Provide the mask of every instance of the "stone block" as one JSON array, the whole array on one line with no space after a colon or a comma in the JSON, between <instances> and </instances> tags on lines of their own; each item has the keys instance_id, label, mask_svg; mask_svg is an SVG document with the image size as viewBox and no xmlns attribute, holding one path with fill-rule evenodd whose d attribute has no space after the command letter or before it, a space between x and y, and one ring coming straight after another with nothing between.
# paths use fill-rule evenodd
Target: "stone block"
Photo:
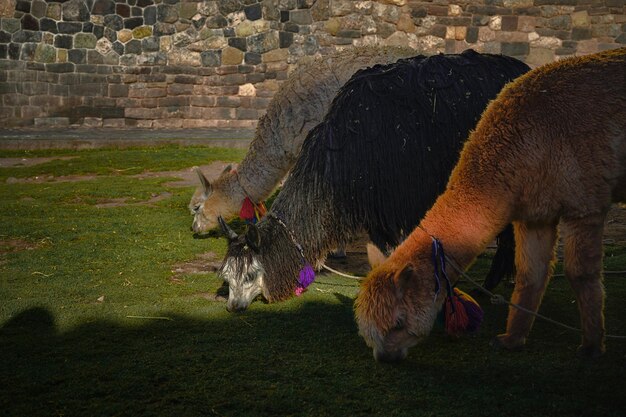
<instances>
[{"instance_id":1,"label":"stone block","mask_svg":"<svg viewBox=\"0 0 626 417\"><path fill-rule=\"evenodd\" d=\"M70 122L68 117L34 117L34 126L40 128L56 128L69 127Z\"/></svg>"},{"instance_id":2,"label":"stone block","mask_svg":"<svg viewBox=\"0 0 626 417\"><path fill-rule=\"evenodd\" d=\"M46 16L51 19L58 21L62 19L62 5L59 3L48 3L47 5Z\"/></svg>"},{"instance_id":3,"label":"stone block","mask_svg":"<svg viewBox=\"0 0 626 417\"><path fill-rule=\"evenodd\" d=\"M256 109L246 108L237 108L235 112L235 118L238 120L257 120L259 117L259 113Z\"/></svg>"},{"instance_id":4,"label":"stone block","mask_svg":"<svg viewBox=\"0 0 626 417\"><path fill-rule=\"evenodd\" d=\"M35 53L34 60L38 62L48 63L52 63L56 61L56 50L54 46L41 43L37 47Z\"/></svg>"},{"instance_id":5,"label":"stone block","mask_svg":"<svg viewBox=\"0 0 626 417\"><path fill-rule=\"evenodd\" d=\"M96 46L97 38L91 33L77 33L74 38L74 48L94 49Z\"/></svg>"},{"instance_id":6,"label":"stone block","mask_svg":"<svg viewBox=\"0 0 626 417\"><path fill-rule=\"evenodd\" d=\"M469 43L476 43L478 39L478 28L476 27L468 27L467 30L466 37L466 41Z\"/></svg>"},{"instance_id":7,"label":"stone block","mask_svg":"<svg viewBox=\"0 0 626 417\"><path fill-rule=\"evenodd\" d=\"M48 90L48 86L47 83L35 82L21 82L17 84L17 93L23 94L31 96L37 96L47 94Z\"/></svg>"},{"instance_id":8,"label":"stone block","mask_svg":"<svg viewBox=\"0 0 626 417\"><path fill-rule=\"evenodd\" d=\"M540 66L555 60L555 53L553 49L549 49L540 47L531 47L529 52L525 60L526 63L532 67Z\"/></svg>"},{"instance_id":9,"label":"stone block","mask_svg":"<svg viewBox=\"0 0 626 417\"><path fill-rule=\"evenodd\" d=\"M262 62L266 63L271 62L286 62L289 56L289 51L286 49L277 49L267 52L262 55Z\"/></svg>"},{"instance_id":10,"label":"stone block","mask_svg":"<svg viewBox=\"0 0 626 417\"><path fill-rule=\"evenodd\" d=\"M122 128L126 127L126 119L122 118L112 118L110 119L103 119L102 122L102 127L105 128Z\"/></svg>"},{"instance_id":11,"label":"stone block","mask_svg":"<svg viewBox=\"0 0 626 417\"><path fill-rule=\"evenodd\" d=\"M176 7L170 5L164 4L159 4L157 7L157 21L167 23L174 23L178 21L179 17L178 11Z\"/></svg>"},{"instance_id":12,"label":"stone block","mask_svg":"<svg viewBox=\"0 0 626 417\"><path fill-rule=\"evenodd\" d=\"M502 16L501 26L501 30L506 31L516 31L518 28L518 16Z\"/></svg>"},{"instance_id":13,"label":"stone block","mask_svg":"<svg viewBox=\"0 0 626 417\"><path fill-rule=\"evenodd\" d=\"M108 87L108 96L111 97L128 97L129 93L129 86L126 84L109 84Z\"/></svg>"},{"instance_id":14,"label":"stone block","mask_svg":"<svg viewBox=\"0 0 626 417\"><path fill-rule=\"evenodd\" d=\"M590 28L580 27L574 27L571 32L571 39L576 41L581 40L591 39L592 37L592 32Z\"/></svg>"},{"instance_id":15,"label":"stone block","mask_svg":"<svg viewBox=\"0 0 626 417\"><path fill-rule=\"evenodd\" d=\"M115 14L115 0L95 0L95 1L91 10L92 14L101 15L111 15Z\"/></svg>"},{"instance_id":16,"label":"stone block","mask_svg":"<svg viewBox=\"0 0 626 417\"><path fill-rule=\"evenodd\" d=\"M528 43L522 42L503 42L501 45L501 53L505 55L512 56L522 56L528 54L530 48Z\"/></svg>"},{"instance_id":17,"label":"stone block","mask_svg":"<svg viewBox=\"0 0 626 417\"><path fill-rule=\"evenodd\" d=\"M523 32L531 32L535 30L536 22L536 17L532 16L518 16L518 30L522 31Z\"/></svg>"},{"instance_id":18,"label":"stone block","mask_svg":"<svg viewBox=\"0 0 626 417\"><path fill-rule=\"evenodd\" d=\"M133 38L137 39L141 39L146 38L152 36L152 27L148 26L140 26L138 27L137 27L132 30L132 34Z\"/></svg>"},{"instance_id":19,"label":"stone block","mask_svg":"<svg viewBox=\"0 0 626 417\"><path fill-rule=\"evenodd\" d=\"M299 10L291 10L289 14L289 21L295 24L302 25L310 25L313 21L311 13L311 10L307 9L301 9Z\"/></svg>"},{"instance_id":20,"label":"stone block","mask_svg":"<svg viewBox=\"0 0 626 417\"><path fill-rule=\"evenodd\" d=\"M262 18L262 8L260 3L257 3L244 7L244 12L247 19L251 21L254 21Z\"/></svg>"},{"instance_id":21,"label":"stone block","mask_svg":"<svg viewBox=\"0 0 626 417\"><path fill-rule=\"evenodd\" d=\"M70 0L62 4L62 15L64 21L73 21L80 22L89 21L90 13L84 0Z\"/></svg>"},{"instance_id":22,"label":"stone block","mask_svg":"<svg viewBox=\"0 0 626 417\"><path fill-rule=\"evenodd\" d=\"M252 52L246 52L244 55L244 61L246 64L253 65L257 65L261 63L262 61L262 55L258 53Z\"/></svg>"},{"instance_id":23,"label":"stone block","mask_svg":"<svg viewBox=\"0 0 626 417\"><path fill-rule=\"evenodd\" d=\"M168 85L167 90L167 95L191 95L193 92L194 85L188 84L171 84L173 85Z\"/></svg>"},{"instance_id":24,"label":"stone block","mask_svg":"<svg viewBox=\"0 0 626 417\"><path fill-rule=\"evenodd\" d=\"M148 6L150 7L146 7L143 11L144 24L148 25L152 25L156 23L157 21L157 10L156 6Z\"/></svg>"},{"instance_id":25,"label":"stone block","mask_svg":"<svg viewBox=\"0 0 626 417\"><path fill-rule=\"evenodd\" d=\"M144 86L140 85L131 85L128 91L128 97L135 98L154 98L163 97L167 96L168 90L165 88L148 88Z\"/></svg>"},{"instance_id":26,"label":"stone block","mask_svg":"<svg viewBox=\"0 0 626 417\"><path fill-rule=\"evenodd\" d=\"M215 96L200 96L194 95L190 97L190 106L205 107L213 107L216 105L217 99Z\"/></svg>"},{"instance_id":27,"label":"stone block","mask_svg":"<svg viewBox=\"0 0 626 417\"><path fill-rule=\"evenodd\" d=\"M194 84L198 83L198 78L196 77L197 76L180 74L181 75L176 75L174 78L174 83L187 84Z\"/></svg>"},{"instance_id":28,"label":"stone block","mask_svg":"<svg viewBox=\"0 0 626 417\"><path fill-rule=\"evenodd\" d=\"M567 15L561 15L563 16L558 16L550 18L546 21L546 26L551 29L558 30L570 30L572 26L572 21L571 16Z\"/></svg>"},{"instance_id":29,"label":"stone block","mask_svg":"<svg viewBox=\"0 0 626 417\"><path fill-rule=\"evenodd\" d=\"M104 26L114 31L118 31L124 28L124 20L120 16L114 15L106 15L104 18Z\"/></svg>"},{"instance_id":30,"label":"stone block","mask_svg":"<svg viewBox=\"0 0 626 417\"><path fill-rule=\"evenodd\" d=\"M488 27L484 26L482 26L478 28L478 40L481 42L487 42L494 41L496 36L495 32Z\"/></svg>"},{"instance_id":31,"label":"stone block","mask_svg":"<svg viewBox=\"0 0 626 417\"><path fill-rule=\"evenodd\" d=\"M124 19L124 28L131 29L135 29L143 25L144 24L143 19L142 17L130 17L132 18L128 18Z\"/></svg>"},{"instance_id":32,"label":"stone block","mask_svg":"<svg viewBox=\"0 0 626 417\"><path fill-rule=\"evenodd\" d=\"M270 31L270 32L258 34L249 37L248 48L250 52L264 53L279 47L279 38L278 31Z\"/></svg>"},{"instance_id":33,"label":"stone block","mask_svg":"<svg viewBox=\"0 0 626 417\"><path fill-rule=\"evenodd\" d=\"M102 127L103 122L101 118L95 117L84 117L83 120L83 124L81 124L85 127L97 128Z\"/></svg>"},{"instance_id":34,"label":"stone block","mask_svg":"<svg viewBox=\"0 0 626 417\"><path fill-rule=\"evenodd\" d=\"M18 0L15 4L15 10L21 12L26 13L30 13L31 0Z\"/></svg>"},{"instance_id":35,"label":"stone block","mask_svg":"<svg viewBox=\"0 0 626 417\"><path fill-rule=\"evenodd\" d=\"M142 50L141 43L141 41L134 39L125 44L125 49L124 47L125 54L141 54Z\"/></svg>"},{"instance_id":36,"label":"stone block","mask_svg":"<svg viewBox=\"0 0 626 417\"><path fill-rule=\"evenodd\" d=\"M87 55L86 50L78 49L72 49L68 51L68 59L71 63L78 64L85 64L87 61Z\"/></svg>"},{"instance_id":37,"label":"stone block","mask_svg":"<svg viewBox=\"0 0 626 417\"><path fill-rule=\"evenodd\" d=\"M82 30L82 23L78 22L70 22L60 21L62 22L58 22L57 26L59 33L70 34L80 33Z\"/></svg>"},{"instance_id":38,"label":"stone block","mask_svg":"<svg viewBox=\"0 0 626 417\"><path fill-rule=\"evenodd\" d=\"M40 29L39 20L31 15L29 14L25 14L21 19L21 25L22 29L26 30L39 31Z\"/></svg>"},{"instance_id":39,"label":"stone block","mask_svg":"<svg viewBox=\"0 0 626 417\"><path fill-rule=\"evenodd\" d=\"M231 47L227 47L222 50L221 59L222 65L237 65L242 63L244 57L244 53L240 50L236 48Z\"/></svg>"},{"instance_id":40,"label":"stone block","mask_svg":"<svg viewBox=\"0 0 626 417\"><path fill-rule=\"evenodd\" d=\"M1 19L0 20L0 29L9 33L14 33L21 29L21 23L19 19L7 18L3 18Z\"/></svg>"},{"instance_id":41,"label":"stone block","mask_svg":"<svg viewBox=\"0 0 626 417\"><path fill-rule=\"evenodd\" d=\"M228 38L228 44L229 46L240 50L245 52L247 49L247 42L245 37L230 37L232 38Z\"/></svg>"},{"instance_id":42,"label":"stone block","mask_svg":"<svg viewBox=\"0 0 626 417\"><path fill-rule=\"evenodd\" d=\"M107 91L107 87L106 84L100 83L91 83L87 84L81 84L73 85L69 86L70 95L79 97L86 96L92 96L92 97L105 95Z\"/></svg>"}]
</instances>

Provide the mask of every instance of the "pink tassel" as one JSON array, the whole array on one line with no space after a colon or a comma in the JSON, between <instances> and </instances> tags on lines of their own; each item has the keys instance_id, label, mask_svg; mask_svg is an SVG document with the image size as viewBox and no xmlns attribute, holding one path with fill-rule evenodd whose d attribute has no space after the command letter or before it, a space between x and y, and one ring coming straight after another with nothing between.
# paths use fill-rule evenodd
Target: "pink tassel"
<instances>
[{"instance_id":1,"label":"pink tassel","mask_svg":"<svg viewBox=\"0 0 626 417\"><path fill-rule=\"evenodd\" d=\"M306 291L306 288L314 281L315 277L315 272L310 264L306 263L304 267L299 272L298 284L295 290L296 296L299 296Z\"/></svg>"}]
</instances>

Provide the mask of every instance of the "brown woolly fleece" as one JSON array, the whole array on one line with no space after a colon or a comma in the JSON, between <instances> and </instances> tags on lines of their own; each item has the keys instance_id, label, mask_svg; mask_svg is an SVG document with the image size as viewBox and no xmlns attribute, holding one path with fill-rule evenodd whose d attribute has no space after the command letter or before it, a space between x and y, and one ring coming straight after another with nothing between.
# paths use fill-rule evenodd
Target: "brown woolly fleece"
<instances>
[{"instance_id":1,"label":"brown woolly fleece","mask_svg":"<svg viewBox=\"0 0 626 417\"><path fill-rule=\"evenodd\" d=\"M504 226L513 221L516 237L516 282L511 302L537 312L551 274L558 227L565 246L564 265L565 273L574 291L579 309L583 334L579 353L594 357L604 353L604 291L602 281L602 235L605 216L612 203L626 201L626 47L591 55L567 59L537 68L509 84L487 108L475 130L466 143L445 191L415 230L387 261L374 270L363 283L356 304L356 317L361 334L379 359L401 359L406 353L406 349L428 334L443 300L442 294L435 300L431 254L431 235L440 239L449 257L462 268L466 268ZM506 331L495 339L498 344L509 349L522 347L532 327L534 316L510 307ZM456 281L457 275L450 268L449 275Z\"/></svg>"}]
</instances>

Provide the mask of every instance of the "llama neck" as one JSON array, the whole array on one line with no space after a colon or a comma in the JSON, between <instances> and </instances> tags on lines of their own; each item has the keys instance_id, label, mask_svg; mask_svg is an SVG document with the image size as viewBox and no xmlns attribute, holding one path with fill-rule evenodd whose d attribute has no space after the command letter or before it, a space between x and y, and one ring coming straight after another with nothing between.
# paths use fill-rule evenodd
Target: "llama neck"
<instances>
[{"instance_id":1,"label":"llama neck","mask_svg":"<svg viewBox=\"0 0 626 417\"><path fill-rule=\"evenodd\" d=\"M266 165L258 161L263 159L257 154L253 157L244 159L238 168L238 186L242 195L249 198L256 203L264 200L268 198L289 169L286 161L282 161L279 167ZM259 160L253 161L258 158Z\"/></svg>"},{"instance_id":2,"label":"llama neck","mask_svg":"<svg viewBox=\"0 0 626 417\"><path fill-rule=\"evenodd\" d=\"M332 205L330 192L320 194L327 196L323 198L315 198L318 193L312 187L302 186L299 181L294 181L290 178L274 203L271 209L271 214L281 219L289 230L295 241L302 246L306 260L314 266L323 260L328 251L336 247L337 243L344 240L346 222L336 217Z\"/></svg>"},{"instance_id":3,"label":"llama neck","mask_svg":"<svg viewBox=\"0 0 626 417\"><path fill-rule=\"evenodd\" d=\"M255 137L251 143L250 148L238 168L239 180L246 193L255 203L268 198L293 165L296 159L297 154L304 139L305 133L292 132L289 126L273 126L283 119L279 108L274 104L259 122L257 128Z\"/></svg>"},{"instance_id":4,"label":"llama neck","mask_svg":"<svg viewBox=\"0 0 626 417\"><path fill-rule=\"evenodd\" d=\"M433 237L439 240L443 245L446 255L450 258L462 269L466 269L474 260L510 221L510 210L497 202L495 198L482 195L473 196L471 199L463 198L453 190L449 190L440 197L432 208L426 215L418 227L401 246L407 249L401 251L407 256L419 254L424 258L416 260L420 262L427 262L431 253ZM458 274L450 268L449 274L453 281L457 279Z\"/></svg>"}]
</instances>

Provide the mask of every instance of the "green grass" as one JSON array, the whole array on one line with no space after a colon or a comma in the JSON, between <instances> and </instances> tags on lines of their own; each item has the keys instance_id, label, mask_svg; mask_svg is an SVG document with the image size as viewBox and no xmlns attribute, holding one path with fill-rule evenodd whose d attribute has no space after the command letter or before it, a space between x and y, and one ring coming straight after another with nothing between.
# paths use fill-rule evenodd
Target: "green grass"
<instances>
[{"instance_id":1,"label":"green grass","mask_svg":"<svg viewBox=\"0 0 626 417\"><path fill-rule=\"evenodd\" d=\"M475 336L452 340L438 326L426 342L412 349L406 361L397 365L377 364L355 329L352 307L358 283L334 276L322 275L304 296L277 304L254 303L247 312L235 315L225 312L224 303L203 297L216 292L221 285L215 274L186 274L172 281L172 266L210 250L223 257L226 245L222 238L192 239L187 205L193 189L171 187L165 178L139 179L130 175L146 171L185 169L212 160L240 160L242 151L202 148L165 147L150 149L74 151L2 152L0 156L77 156L36 166L0 169L0 382L0 416L14 416L430 416L622 416L626 405L622 385L626 369L626 341L608 339L606 356L594 362L580 362L574 353L580 336L544 322L536 322L526 348L520 352L493 351L489 346L490 339L504 328L507 308L479 299L486 312L485 324ZM579 317L565 278L554 278L540 312L576 326ZM606 312L608 333L626 334L623 300L626 296L625 277L611 274L605 280L607 291ZM97 178L80 182L12 183L8 178L94 174ZM98 201L126 196L132 204L166 191L173 196L155 204L97 208ZM626 269L626 248L614 245L607 248L606 266L614 270ZM489 261L483 256L469 273L482 278ZM502 284L497 291L508 298L511 289ZM168 319L140 319L131 316L163 317Z\"/></svg>"}]
</instances>

